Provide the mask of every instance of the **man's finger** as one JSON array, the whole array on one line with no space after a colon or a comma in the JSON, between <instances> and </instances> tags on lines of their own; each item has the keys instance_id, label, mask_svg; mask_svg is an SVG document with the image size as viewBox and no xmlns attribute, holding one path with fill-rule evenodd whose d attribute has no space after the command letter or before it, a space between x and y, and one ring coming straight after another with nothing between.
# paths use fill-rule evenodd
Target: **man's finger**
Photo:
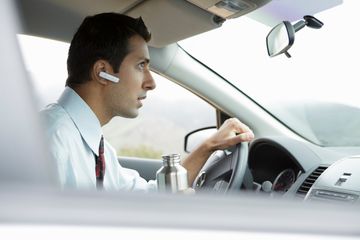
<instances>
[{"instance_id":1,"label":"man's finger","mask_svg":"<svg viewBox=\"0 0 360 240\"><path fill-rule=\"evenodd\" d=\"M253 135L252 131L247 132L243 133L237 135L237 136L234 137L234 141L235 140L238 142L245 142L250 141L254 139L254 133Z\"/></svg>"},{"instance_id":2,"label":"man's finger","mask_svg":"<svg viewBox=\"0 0 360 240\"><path fill-rule=\"evenodd\" d=\"M238 133L244 133L250 131L251 131L249 127L236 118L232 118L227 120L234 130Z\"/></svg>"}]
</instances>

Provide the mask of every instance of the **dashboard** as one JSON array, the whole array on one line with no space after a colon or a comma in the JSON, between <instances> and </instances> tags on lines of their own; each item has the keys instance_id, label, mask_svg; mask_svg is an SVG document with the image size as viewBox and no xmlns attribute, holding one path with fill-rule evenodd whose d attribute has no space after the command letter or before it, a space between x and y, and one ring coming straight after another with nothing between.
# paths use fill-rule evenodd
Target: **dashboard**
<instances>
[{"instance_id":1,"label":"dashboard","mask_svg":"<svg viewBox=\"0 0 360 240\"><path fill-rule=\"evenodd\" d=\"M294 156L279 144L268 140L269 141L258 141L250 147L248 165L252 176L255 189L264 191L265 192L271 192L284 193L288 191L295 182L296 180L304 171L301 165Z\"/></svg>"},{"instance_id":2,"label":"dashboard","mask_svg":"<svg viewBox=\"0 0 360 240\"><path fill-rule=\"evenodd\" d=\"M360 148L356 147L347 149L343 148L324 148L308 143L282 137L258 138L250 144L248 161L249 177L253 183L253 190L266 193L270 195L283 195L289 197L293 197L310 201L338 201L356 203L360 203Z\"/></svg>"}]
</instances>

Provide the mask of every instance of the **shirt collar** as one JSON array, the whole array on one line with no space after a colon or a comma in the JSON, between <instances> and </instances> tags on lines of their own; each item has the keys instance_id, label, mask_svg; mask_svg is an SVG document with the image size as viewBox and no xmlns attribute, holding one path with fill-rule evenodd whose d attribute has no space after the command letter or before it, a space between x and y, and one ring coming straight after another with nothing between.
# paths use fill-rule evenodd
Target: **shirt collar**
<instances>
[{"instance_id":1,"label":"shirt collar","mask_svg":"<svg viewBox=\"0 0 360 240\"><path fill-rule=\"evenodd\" d=\"M84 140L94 153L98 156L98 153L101 136L103 135L100 123L98 119L95 114L87 104L74 90L67 86L57 102L65 109L66 113L67 112L79 131L81 135Z\"/></svg>"}]
</instances>

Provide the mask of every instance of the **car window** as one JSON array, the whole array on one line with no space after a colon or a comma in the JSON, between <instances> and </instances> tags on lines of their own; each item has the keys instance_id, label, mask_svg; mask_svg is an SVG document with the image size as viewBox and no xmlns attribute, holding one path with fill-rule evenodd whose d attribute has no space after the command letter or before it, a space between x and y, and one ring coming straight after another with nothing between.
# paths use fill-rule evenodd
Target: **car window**
<instances>
[{"instance_id":1,"label":"car window","mask_svg":"<svg viewBox=\"0 0 360 240\"><path fill-rule=\"evenodd\" d=\"M48 104L56 101L64 88L67 75L67 71L66 62L69 45L68 43L26 35L18 35L18 40L26 70L31 80L31 83L35 93L37 101L37 107L39 110L44 108Z\"/></svg>"},{"instance_id":2,"label":"car window","mask_svg":"<svg viewBox=\"0 0 360 240\"><path fill-rule=\"evenodd\" d=\"M161 76L153 72L153 75L157 85L155 90L149 92L138 117L134 119L128 119L117 117L113 118L110 123L103 127L105 137L117 151L118 155L134 157L161 159L161 155L171 153L178 153L183 156L187 154L183 151L184 145L184 138L187 133L196 129L209 126L216 126L216 115L215 108L191 92ZM48 104L55 102L63 90L67 76L66 65L67 55L69 44L62 42L30 36L22 35L18 35L18 37L27 71L31 77L31 82L37 98L38 110L42 109Z\"/></svg>"}]
</instances>

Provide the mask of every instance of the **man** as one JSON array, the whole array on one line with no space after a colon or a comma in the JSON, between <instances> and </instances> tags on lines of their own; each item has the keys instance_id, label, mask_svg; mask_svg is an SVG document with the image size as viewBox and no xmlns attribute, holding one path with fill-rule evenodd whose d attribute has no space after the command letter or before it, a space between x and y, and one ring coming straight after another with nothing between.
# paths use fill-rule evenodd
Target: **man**
<instances>
[{"instance_id":1,"label":"man","mask_svg":"<svg viewBox=\"0 0 360 240\"><path fill-rule=\"evenodd\" d=\"M49 106L42 113L48 124L47 130L51 154L57 160L60 182L63 187L84 188L94 189L95 187L114 190L146 191L157 188L154 181L146 182L136 171L122 168L118 162L115 150L110 145L102 136L102 126L109 122L113 117L118 116L129 118L136 118L148 91L153 90L156 86L149 69L149 63L150 59L147 44L151 37L141 18L135 19L124 15L113 13L102 13L85 19L75 34L71 42L67 63L68 67L68 77L65 89L57 103ZM250 141L254 136L249 128L236 119L232 119L225 122L218 132L202 144L181 163L188 171L190 185L207 159L215 150L227 148L242 141Z\"/></svg>"}]
</instances>

